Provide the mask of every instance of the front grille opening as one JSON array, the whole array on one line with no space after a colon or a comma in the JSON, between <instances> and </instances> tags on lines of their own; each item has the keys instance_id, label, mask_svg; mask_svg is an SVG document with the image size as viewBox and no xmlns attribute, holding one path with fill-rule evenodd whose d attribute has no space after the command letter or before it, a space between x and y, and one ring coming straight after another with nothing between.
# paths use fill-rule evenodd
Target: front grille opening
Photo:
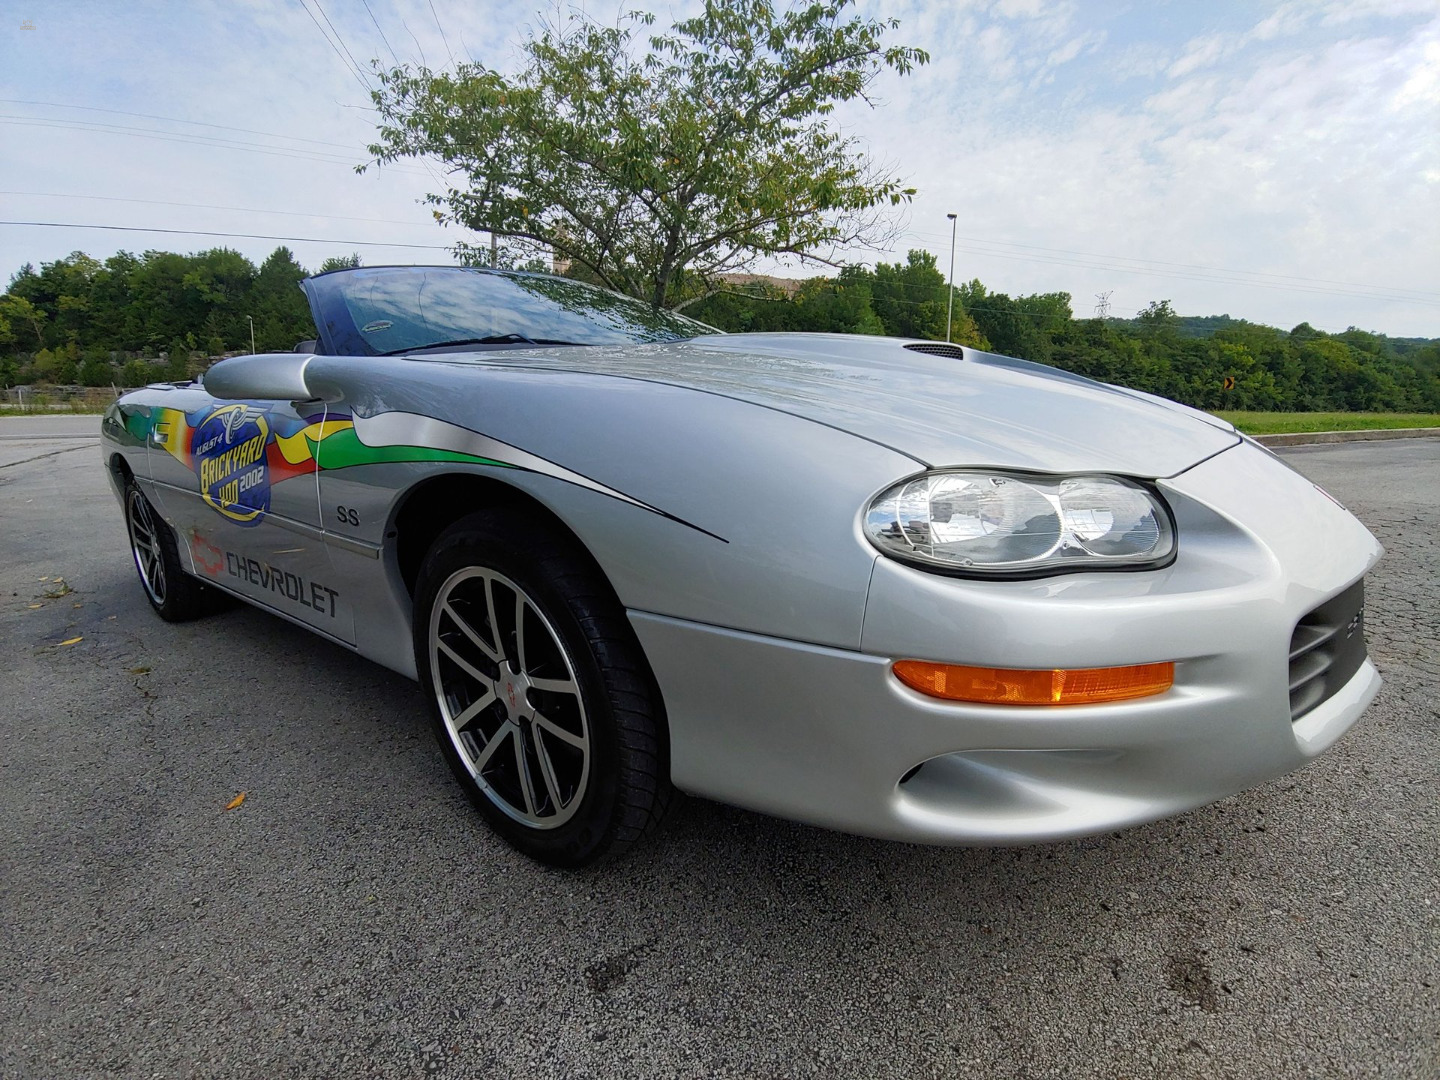
<instances>
[{"instance_id":1,"label":"front grille opening","mask_svg":"<svg viewBox=\"0 0 1440 1080\"><path fill-rule=\"evenodd\" d=\"M941 342L909 343L902 347L908 350L926 354L954 359L964 359L964 351L962 347L954 344Z\"/></svg>"},{"instance_id":2,"label":"front grille opening","mask_svg":"<svg viewBox=\"0 0 1440 1080\"><path fill-rule=\"evenodd\" d=\"M1349 681L1362 665L1367 655L1364 637L1364 596L1362 579L1337 596L1311 611L1299 621L1292 636L1289 653L1289 692L1292 722L1298 720L1328 699Z\"/></svg>"}]
</instances>

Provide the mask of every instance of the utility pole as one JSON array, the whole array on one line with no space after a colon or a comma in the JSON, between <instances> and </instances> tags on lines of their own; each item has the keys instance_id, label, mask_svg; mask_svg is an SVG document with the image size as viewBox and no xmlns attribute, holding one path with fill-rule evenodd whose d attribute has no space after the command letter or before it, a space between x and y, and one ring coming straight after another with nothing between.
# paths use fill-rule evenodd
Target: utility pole
<instances>
[{"instance_id":1,"label":"utility pole","mask_svg":"<svg viewBox=\"0 0 1440 1080\"><path fill-rule=\"evenodd\" d=\"M254 330L254 324L252 316L247 315L246 317L249 324L249 329L251 344L251 353L253 356L256 352Z\"/></svg>"},{"instance_id":2,"label":"utility pole","mask_svg":"<svg viewBox=\"0 0 1440 1080\"><path fill-rule=\"evenodd\" d=\"M952 237L950 258L947 317L947 328L946 343L950 342L952 337L954 261L957 218L957 214L948 212L947 217L952 222Z\"/></svg>"}]
</instances>

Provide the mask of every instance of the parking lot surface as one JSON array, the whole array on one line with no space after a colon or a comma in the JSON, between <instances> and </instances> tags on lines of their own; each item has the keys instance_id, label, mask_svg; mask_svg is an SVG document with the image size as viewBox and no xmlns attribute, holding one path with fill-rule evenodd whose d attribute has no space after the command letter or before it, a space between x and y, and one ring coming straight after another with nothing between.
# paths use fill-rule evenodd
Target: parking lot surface
<instances>
[{"instance_id":1,"label":"parking lot surface","mask_svg":"<svg viewBox=\"0 0 1440 1080\"><path fill-rule=\"evenodd\" d=\"M848 837L697 800L681 800L660 835L622 860L582 874L541 870L493 839L460 793L434 747L414 685L266 614L242 607L184 627L164 624L145 606L92 434L1 424L0 461L0 1077L476 1077L1438 1077L1440 1065L1440 440L1360 443L1286 451L1286 459L1356 511L1389 549L1368 583L1367 633L1386 684L1371 711L1335 750L1305 771L1182 817L1097 839L1022 849L929 849Z\"/></svg>"}]
</instances>

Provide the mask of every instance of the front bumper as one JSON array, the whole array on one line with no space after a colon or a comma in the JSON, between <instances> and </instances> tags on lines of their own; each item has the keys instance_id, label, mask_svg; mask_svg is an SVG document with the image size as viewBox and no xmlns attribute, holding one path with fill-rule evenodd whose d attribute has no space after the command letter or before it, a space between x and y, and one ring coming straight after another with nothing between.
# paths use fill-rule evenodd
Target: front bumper
<instances>
[{"instance_id":1,"label":"front bumper","mask_svg":"<svg viewBox=\"0 0 1440 1080\"><path fill-rule=\"evenodd\" d=\"M670 719L673 780L683 790L782 816L857 833L934 843L981 844L1048 841L1133 825L1207 803L1303 766L1351 726L1378 691L1379 676L1368 660L1323 703L1291 722L1288 657L1292 634L1301 617L1351 585L1380 557L1380 546L1352 516L1264 450L1243 444L1161 484L1176 514L1181 547L1174 565L1156 572L1078 575L1025 582L981 582L940 577L878 558L868 598L861 652L837 650L637 612L630 616L660 684ZM1097 667L1175 660L1176 684L1163 695L1106 705L1025 708L944 703L916 693L894 679L889 663L903 657L1003 668Z\"/></svg>"}]
</instances>

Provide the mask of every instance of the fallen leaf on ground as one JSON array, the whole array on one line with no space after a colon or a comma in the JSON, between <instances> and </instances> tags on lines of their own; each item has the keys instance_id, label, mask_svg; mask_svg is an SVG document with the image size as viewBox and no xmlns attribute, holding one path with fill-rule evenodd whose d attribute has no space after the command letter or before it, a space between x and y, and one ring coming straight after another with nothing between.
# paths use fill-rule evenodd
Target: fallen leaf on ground
<instances>
[{"instance_id":1,"label":"fallen leaf on ground","mask_svg":"<svg viewBox=\"0 0 1440 1080\"><path fill-rule=\"evenodd\" d=\"M33 609L38 609L44 606L40 603L32 603L28 605L28 608Z\"/></svg>"},{"instance_id":2,"label":"fallen leaf on ground","mask_svg":"<svg viewBox=\"0 0 1440 1080\"><path fill-rule=\"evenodd\" d=\"M149 673L152 669L147 666L138 666L129 669L129 673L136 675L141 675Z\"/></svg>"},{"instance_id":3,"label":"fallen leaf on ground","mask_svg":"<svg viewBox=\"0 0 1440 1080\"><path fill-rule=\"evenodd\" d=\"M83 640L83 636L78 636L58 643L62 646L70 646Z\"/></svg>"},{"instance_id":4,"label":"fallen leaf on ground","mask_svg":"<svg viewBox=\"0 0 1440 1080\"><path fill-rule=\"evenodd\" d=\"M228 811L235 809L242 805L246 798L246 792L243 791L238 794L225 806L225 810Z\"/></svg>"}]
</instances>

